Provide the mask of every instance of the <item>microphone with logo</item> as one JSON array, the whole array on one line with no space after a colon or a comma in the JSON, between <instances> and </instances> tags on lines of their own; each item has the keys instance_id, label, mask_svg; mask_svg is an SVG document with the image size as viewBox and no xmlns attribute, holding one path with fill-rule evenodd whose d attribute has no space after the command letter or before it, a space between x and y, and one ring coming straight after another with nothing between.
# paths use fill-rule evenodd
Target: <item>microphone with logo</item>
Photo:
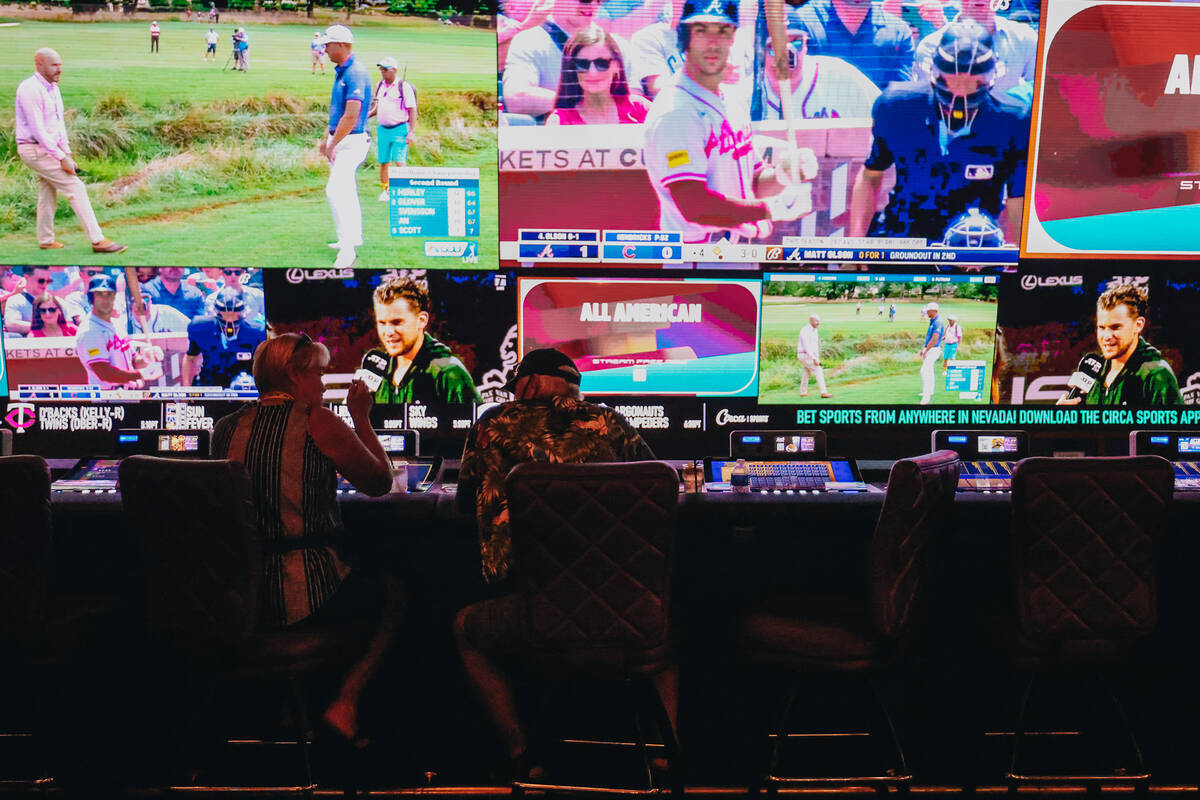
<instances>
[{"instance_id":1,"label":"microphone with logo","mask_svg":"<svg viewBox=\"0 0 1200 800\"><path fill-rule=\"evenodd\" d=\"M1071 387L1065 399L1073 399L1088 394L1103 371L1104 362L1102 358L1096 354L1088 353L1080 361L1075 372L1071 376L1067 384Z\"/></svg>"},{"instance_id":2,"label":"microphone with logo","mask_svg":"<svg viewBox=\"0 0 1200 800\"><path fill-rule=\"evenodd\" d=\"M372 393L376 392L381 384L386 379L389 360L387 354L378 349L372 349L365 354L361 362L361 366L355 373L355 379L362 380Z\"/></svg>"}]
</instances>

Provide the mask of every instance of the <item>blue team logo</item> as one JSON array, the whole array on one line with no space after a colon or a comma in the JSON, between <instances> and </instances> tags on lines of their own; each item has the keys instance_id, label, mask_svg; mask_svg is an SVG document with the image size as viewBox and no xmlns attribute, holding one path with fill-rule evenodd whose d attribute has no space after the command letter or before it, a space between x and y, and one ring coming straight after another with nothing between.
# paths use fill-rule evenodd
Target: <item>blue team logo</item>
<instances>
[{"instance_id":1,"label":"blue team logo","mask_svg":"<svg viewBox=\"0 0 1200 800\"><path fill-rule=\"evenodd\" d=\"M999 247L1004 245L1004 232L991 217L977 208L971 208L954 219L945 231L942 244L947 247L964 248Z\"/></svg>"}]
</instances>

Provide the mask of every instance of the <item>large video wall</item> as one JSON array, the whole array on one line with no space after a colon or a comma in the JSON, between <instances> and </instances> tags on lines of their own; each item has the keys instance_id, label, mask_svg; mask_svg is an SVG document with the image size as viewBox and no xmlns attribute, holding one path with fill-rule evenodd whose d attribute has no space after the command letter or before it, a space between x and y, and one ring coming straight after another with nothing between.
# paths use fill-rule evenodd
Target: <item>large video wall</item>
<instances>
[{"instance_id":1,"label":"large video wall","mask_svg":"<svg viewBox=\"0 0 1200 800\"><path fill-rule=\"evenodd\" d=\"M608 2L510 0L498 15L429 20L372 11L311 21L294 12L164 16L153 52L144 13L16 17L0 69L13 133L0 187L0 302L4 302L0 392L19 450L83 456L105 451L116 427L203 427L256 393L249 365L255 345L274 332L303 331L332 350L325 399L336 408L364 358L386 373L374 413L380 428L417 428L429 448L452 455L478 414L509 397L504 387L524 351L554 345L577 360L587 396L618 408L670 455L695 455L739 427L820 428L865 434L949 426L1014 426L1071 431L1191 426L1200 421L1200 358L1193 329L1200 284L1187 257L1199 249L1188 182L1200 183L1200 168L1189 165L1193 63L1183 42L1200 27L1200 8L1190 4L1033 0ZM105 254L69 186L51 192L43 138L64 145L105 241L128 249Z\"/></svg>"}]
</instances>

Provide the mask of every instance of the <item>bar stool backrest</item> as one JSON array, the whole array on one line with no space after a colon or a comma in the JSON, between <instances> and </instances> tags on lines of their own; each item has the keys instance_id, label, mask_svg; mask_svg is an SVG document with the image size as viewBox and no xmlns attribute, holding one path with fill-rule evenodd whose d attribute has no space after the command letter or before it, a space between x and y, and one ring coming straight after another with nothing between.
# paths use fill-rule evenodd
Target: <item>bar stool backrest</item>
<instances>
[{"instance_id":1,"label":"bar stool backrest","mask_svg":"<svg viewBox=\"0 0 1200 800\"><path fill-rule=\"evenodd\" d=\"M147 623L150 631L163 641L186 651L205 652L211 648L238 645L250 639L256 628L263 559L249 477L243 465L229 460L186 460L137 455L124 458L118 472L126 520L139 537L147 590Z\"/></svg>"},{"instance_id":2,"label":"bar stool backrest","mask_svg":"<svg viewBox=\"0 0 1200 800\"><path fill-rule=\"evenodd\" d=\"M1168 461L1158 456L1068 459L1032 458L1021 460L1014 469L1012 483L1012 537L1015 550L1018 614L1022 637L1034 643L1077 642L1137 639L1153 631L1157 620L1156 543L1173 490L1173 469Z\"/></svg>"},{"instance_id":3,"label":"bar stool backrest","mask_svg":"<svg viewBox=\"0 0 1200 800\"><path fill-rule=\"evenodd\" d=\"M896 461L890 471L885 498L871 543L868 557L872 610L877 632L894 639L902 637L913 629L928 598L932 583L933 555L937 537L949 514L954 500L960 466L958 454L948 449Z\"/></svg>"},{"instance_id":4,"label":"bar stool backrest","mask_svg":"<svg viewBox=\"0 0 1200 800\"><path fill-rule=\"evenodd\" d=\"M0 456L0 637L7 641L37 632L46 615L53 545L53 532L50 508L50 473L46 462L39 455Z\"/></svg>"},{"instance_id":5,"label":"bar stool backrest","mask_svg":"<svg viewBox=\"0 0 1200 800\"><path fill-rule=\"evenodd\" d=\"M513 569L522 591L527 639L536 649L589 653L598 661L625 666L635 671L663 659L669 644L669 614L672 556L675 542L679 479L673 468L661 462L556 464L533 463L518 465L505 481L513 545Z\"/></svg>"}]
</instances>

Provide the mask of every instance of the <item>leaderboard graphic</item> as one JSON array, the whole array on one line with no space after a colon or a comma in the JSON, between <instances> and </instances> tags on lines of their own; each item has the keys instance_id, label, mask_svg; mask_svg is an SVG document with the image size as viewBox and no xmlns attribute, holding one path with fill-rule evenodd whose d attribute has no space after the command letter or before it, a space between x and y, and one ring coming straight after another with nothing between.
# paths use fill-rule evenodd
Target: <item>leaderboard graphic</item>
<instances>
[{"instance_id":1,"label":"leaderboard graphic","mask_svg":"<svg viewBox=\"0 0 1200 800\"><path fill-rule=\"evenodd\" d=\"M522 354L538 348L555 347L573 357L582 374L581 390L586 393L612 395L754 396L757 392L760 281L681 279L677 280L520 278L519 349Z\"/></svg>"},{"instance_id":2,"label":"leaderboard graphic","mask_svg":"<svg viewBox=\"0 0 1200 800\"><path fill-rule=\"evenodd\" d=\"M689 3L629 4L630 10L557 10L552 22L518 33L502 45L499 144L500 259L504 266L580 263L714 268L751 264L905 264L1002 268L1016 265L1025 192L1029 121L1039 16L1037 4L970 0L911 13L905 3L885 4L872 14L876 44L845 53L821 44L816 17L802 4L788 11L787 42L769 42L760 1ZM702 19L732 23L737 32L719 45L727 67L718 87L687 66L690 26ZM774 47L788 47L790 97L767 63ZM503 12L515 20L530 12L530 3L511 0ZM552 43L563 58L546 57Z\"/></svg>"},{"instance_id":3,"label":"leaderboard graphic","mask_svg":"<svg viewBox=\"0 0 1200 800\"><path fill-rule=\"evenodd\" d=\"M1043 54L1035 106L1029 185L1030 198L1024 252L1032 257L1064 255L1142 257L1190 256L1200 253L1200 128L1200 62L1195 42L1200 35L1200 6L1191 3L1097 2L1090 0L1050 0L1046 9Z\"/></svg>"}]
</instances>

